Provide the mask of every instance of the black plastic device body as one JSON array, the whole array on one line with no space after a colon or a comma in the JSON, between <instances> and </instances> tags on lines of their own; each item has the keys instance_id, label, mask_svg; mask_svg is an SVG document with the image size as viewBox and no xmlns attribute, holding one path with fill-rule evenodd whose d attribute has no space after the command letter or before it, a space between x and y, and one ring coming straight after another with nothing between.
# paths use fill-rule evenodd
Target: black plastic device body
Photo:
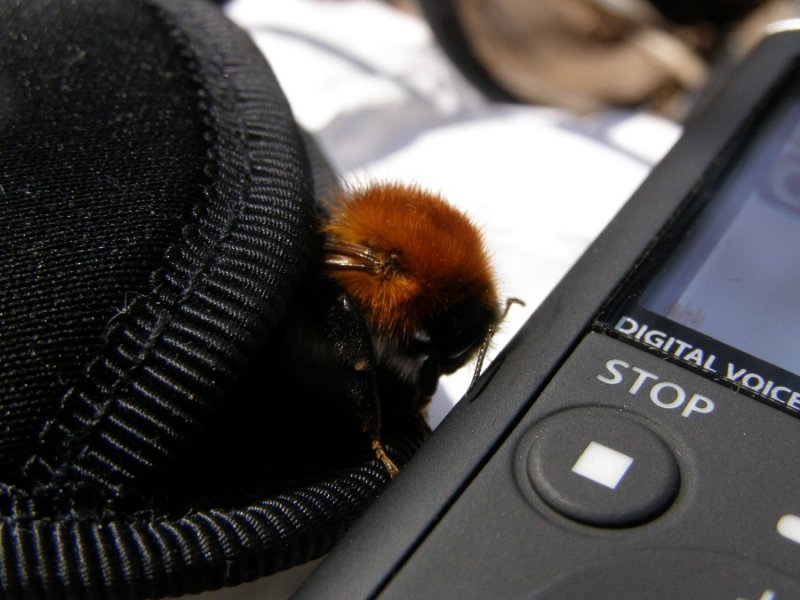
<instances>
[{"instance_id":1,"label":"black plastic device body","mask_svg":"<svg viewBox=\"0 0 800 600\"><path fill-rule=\"evenodd\" d=\"M747 303L733 301L765 294L786 299L763 313L791 338L790 301L800 277L786 268L800 263L792 238L800 239L800 118L793 123L800 101L800 31L787 29L771 35L741 64L723 88L687 126L680 140L485 373L475 391L456 406L392 485L299 590L295 598L707 598L781 600L800 597L800 398L792 384L800 371L752 355L760 326L742 329ZM718 197L752 183L754 189L742 196L762 198L766 176L773 178L769 211L781 210L780 217L756 222L761 232L727 227L735 219ZM717 274L720 266L707 257L720 250L727 261L726 281L737 281L735 260L747 255L748 265L739 264L746 285L754 272L782 285L725 289L720 296L707 291L718 281L707 277L695 288L701 263ZM716 306L731 330L745 331L739 349L694 330ZM681 253L671 284L658 270ZM673 295L672 311L653 316L663 296ZM702 227L717 232L713 244L705 240ZM759 157L771 151L773 158L766 167ZM747 230L763 242L740 238ZM741 251L725 254L731 243ZM653 312L639 310L645 300ZM762 255L759 246L775 250Z\"/></svg>"}]
</instances>

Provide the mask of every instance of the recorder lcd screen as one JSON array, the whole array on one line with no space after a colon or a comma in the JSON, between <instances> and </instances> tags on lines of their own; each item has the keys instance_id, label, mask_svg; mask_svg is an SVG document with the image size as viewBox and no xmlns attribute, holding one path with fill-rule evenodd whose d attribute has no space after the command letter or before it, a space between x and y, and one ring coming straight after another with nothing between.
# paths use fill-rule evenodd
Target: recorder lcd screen
<instances>
[{"instance_id":1,"label":"recorder lcd screen","mask_svg":"<svg viewBox=\"0 0 800 600\"><path fill-rule=\"evenodd\" d=\"M618 334L657 349L681 361L800 414L800 230L800 83L789 83L741 142L736 152L698 195L704 207L680 237L673 238L669 248L662 250L660 263L629 301L613 312L606 324Z\"/></svg>"}]
</instances>

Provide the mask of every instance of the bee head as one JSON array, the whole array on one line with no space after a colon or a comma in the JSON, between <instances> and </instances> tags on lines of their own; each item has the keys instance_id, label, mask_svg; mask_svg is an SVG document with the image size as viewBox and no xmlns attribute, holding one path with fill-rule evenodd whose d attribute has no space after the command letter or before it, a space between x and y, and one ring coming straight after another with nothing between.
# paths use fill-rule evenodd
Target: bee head
<instances>
[{"instance_id":1,"label":"bee head","mask_svg":"<svg viewBox=\"0 0 800 600\"><path fill-rule=\"evenodd\" d=\"M475 351L499 317L498 300L494 276L480 231L467 217L438 196L415 187L395 184L377 184L351 194L334 207L322 228L325 239L325 262L330 275L358 304L367 323L380 336L408 346L413 339L427 339L449 372L462 365Z\"/></svg>"},{"instance_id":2,"label":"bee head","mask_svg":"<svg viewBox=\"0 0 800 600\"><path fill-rule=\"evenodd\" d=\"M499 317L497 308L493 306L487 306L479 302L467 300L452 307L444 313L434 318L427 326L427 331L430 338L430 346L437 359L439 367L443 373L452 373L468 361L486 339L491 329L497 322Z\"/></svg>"}]
</instances>

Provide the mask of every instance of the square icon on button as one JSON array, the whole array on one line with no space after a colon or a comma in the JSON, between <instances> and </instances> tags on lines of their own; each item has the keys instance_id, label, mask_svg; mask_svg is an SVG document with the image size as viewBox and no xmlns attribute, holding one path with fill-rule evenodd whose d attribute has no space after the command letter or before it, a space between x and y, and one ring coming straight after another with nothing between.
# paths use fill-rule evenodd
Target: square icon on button
<instances>
[{"instance_id":1,"label":"square icon on button","mask_svg":"<svg viewBox=\"0 0 800 600\"><path fill-rule=\"evenodd\" d=\"M633 458L623 453L596 442L591 441L573 466L572 471L595 482L612 489L616 488L633 462Z\"/></svg>"}]
</instances>

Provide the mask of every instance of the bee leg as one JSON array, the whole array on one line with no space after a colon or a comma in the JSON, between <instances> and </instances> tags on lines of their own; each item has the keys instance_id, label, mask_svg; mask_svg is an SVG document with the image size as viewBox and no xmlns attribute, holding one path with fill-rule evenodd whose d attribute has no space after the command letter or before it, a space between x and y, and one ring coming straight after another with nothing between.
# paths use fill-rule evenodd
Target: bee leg
<instances>
[{"instance_id":1,"label":"bee leg","mask_svg":"<svg viewBox=\"0 0 800 600\"><path fill-rule=\"evenodd\" d=\"M394 479L399 473L399 469L386 452L380 440L379 436L372 438L372 448L375 455L381 462L391 479Z\"/></svg>"},{"instance_id":2,"label":"bee leg","mask_svg":"<svg viewBox=\"0 0 800 600\"><path fill-rule=\"evenodd\" d=\"M370 333L350 295L340 293L331 307L326 323L326 339L335 352L337 360L344 371L346 395L353 405L364 432L370 436L373 451L376 457L383 465L392 479L399 473L399 469L386 452L381 441L381 414L375 375L376 364Z\"/></svg>"}]
</instances>

